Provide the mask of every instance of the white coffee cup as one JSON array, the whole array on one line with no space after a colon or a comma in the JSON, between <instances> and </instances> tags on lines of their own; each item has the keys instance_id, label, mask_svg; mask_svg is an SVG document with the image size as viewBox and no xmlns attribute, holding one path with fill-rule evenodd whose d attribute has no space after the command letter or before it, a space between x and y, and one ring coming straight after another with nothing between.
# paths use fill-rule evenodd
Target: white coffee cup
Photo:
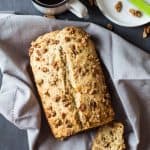
<instances>
[{"instance_id":1,"label":"white coffee cup","mask_svg":"<svg viewBox=\"0 0 150 150\"><path fill-rule=\"evenodd\" d=\"M36 9L40 11L41 13L46 14L52 15L59 14L67 10L71 11L74 14L80 18L87 17L88 15L88 11L86 7L78 0L62 0L61 2L54 4L50 4L52 5L46 4L44 3L39 0L32 0L33 5L37 8Z\"/></svg>"}]
</instances>

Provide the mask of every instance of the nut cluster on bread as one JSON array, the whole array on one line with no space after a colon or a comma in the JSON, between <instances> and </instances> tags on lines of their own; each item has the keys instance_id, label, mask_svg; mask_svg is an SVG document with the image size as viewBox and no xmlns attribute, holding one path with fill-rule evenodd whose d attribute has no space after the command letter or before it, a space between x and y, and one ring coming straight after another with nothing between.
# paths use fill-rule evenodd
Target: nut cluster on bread
<instances>
[{"instance_id":1,"label":"nut cluster on bread","mask_svg":"<svg viewBox=\"0 0 150 150\"><path fill-rule=\"evenodd\" d=\"M102 70L101 65L96 53L95 47L90 37L83 29L76 27L66 27L65 29L50 32L39 37L34 41L32 42L31 47L29 51L30 58L30 62L32 69L37 89L41 98L42 103L45 113L47 119L51 129L55 137L62 139L69 136L85 130L103 125L113 120L114 116L114 112L111 105L111 99L105 82L105 78Z\"/></svg>"}]
</instances>

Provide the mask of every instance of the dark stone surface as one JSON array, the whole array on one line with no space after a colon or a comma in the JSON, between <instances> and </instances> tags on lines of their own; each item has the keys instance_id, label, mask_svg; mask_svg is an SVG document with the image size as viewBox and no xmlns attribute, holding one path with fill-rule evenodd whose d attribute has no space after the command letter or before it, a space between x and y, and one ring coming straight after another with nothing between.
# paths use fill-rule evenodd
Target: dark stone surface
<instances>
[{"instance_id":1,"label":"dark stone surface","mask_svg":"<svg viewBox=\"0 0 150 150\"><path fill-rule=\"evenodd\" d=\"M26 132L18 129L14 126L11 124L1 116L0 117L0 150L26 150L28 149ZM129 28L121 27L112 23L111 23L113 26L113 31L130 42L133 43L145 51L146 51L150 52L150 38L144 39L142 37L143 27L133 28ZM31 3L31 0L0 0L0 11L13 10L19 13L24 14L30 14L40 15L40 13L35 10ZM73 20L86 21L90 21L103 26L106 27L107 24L111 22L110 21L104 17L100 11L95 7L90 7L87 2L87 0L81 0L88 6L89 10L90 18L88 19L80 19L76 17L72 14L70 12L66 12L58 16L57 17L57 18L62 19Z\"/></svg>"},{"instance_id":2,"label":"dark stone surface","mask_svg":"<svg viewBox=\"0 0 150 150\"><path fill-rule=\"evenodd\" d=\"M13 127L15 126L11 124L2 117L0 117L0 150L28 150L27 140L26 136L26 132L18 129L19 128Z\"/></svg>"}]
</instances>

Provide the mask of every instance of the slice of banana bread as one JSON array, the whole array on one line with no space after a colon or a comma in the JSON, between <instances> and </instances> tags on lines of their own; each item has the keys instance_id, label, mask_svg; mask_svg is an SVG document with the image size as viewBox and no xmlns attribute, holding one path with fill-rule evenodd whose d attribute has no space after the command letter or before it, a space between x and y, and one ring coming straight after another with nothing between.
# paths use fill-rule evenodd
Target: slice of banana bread
<instances>
[{"instance_id":1,"label":"slice of banana bread","mask_svg":"<svg viewBox=\"0 0 150 150\"><path fill-rule=\"evenodd\" d=\"M109 124L104 126L99 129L97 134L93 142L92 149L93 150L125 150L124 138L123 137L124 131L124 127L122 123L117 123L113 122L115 123Z\"/></svg>"}]
</instances>

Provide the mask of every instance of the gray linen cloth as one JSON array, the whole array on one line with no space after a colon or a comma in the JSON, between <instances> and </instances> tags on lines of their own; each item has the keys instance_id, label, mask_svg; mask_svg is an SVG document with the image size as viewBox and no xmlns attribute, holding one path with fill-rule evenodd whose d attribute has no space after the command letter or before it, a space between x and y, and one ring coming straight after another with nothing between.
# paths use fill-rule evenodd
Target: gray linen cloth
<instances>
[{"instance_id":1,"label":"gray linen cloth","mask_svg":"<svg viewBox=\"0 0 150 150\"><path fill-rule=\"evenodd\" d=\"M41 115L42 111L39 104L38 98L29 69L29 64L28 49L32 40L44 33L54 30L63 28L65 26L75 25L84 28L92 37L95 43L98 55L102 60L107 77L110 86L110 90L112 95L112 99L116 114L116 120L122 121L125 125L125 135L127 146L129 150L150 150L150 141L149 143L150 135L150 54L147 53L127 42L115 34L101 27L91 23L61 21L53 19L50 20L42 17L34 16L30 16L4 15L0 17L0 69L1 75L0 98L0 113L8 120L18 127L18 128L27 130L29 149L46 150L89 150L91 146L91 142L97 129L90 130L71 137L64 141L58 141L54 139L43 116L41 122Z\"/></svg>"}]
</instances>

